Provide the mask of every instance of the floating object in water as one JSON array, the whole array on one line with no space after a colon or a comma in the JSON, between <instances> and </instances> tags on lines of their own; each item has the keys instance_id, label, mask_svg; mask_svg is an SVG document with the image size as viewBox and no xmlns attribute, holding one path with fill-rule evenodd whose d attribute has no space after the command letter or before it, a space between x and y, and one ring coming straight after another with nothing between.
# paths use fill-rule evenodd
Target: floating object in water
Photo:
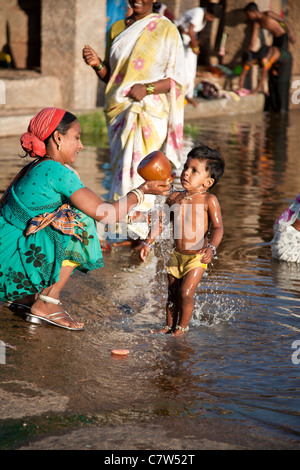
<instances>
[{"instance_id":1,"label":"floating object in water","mask_svg":"<svg viewBox=\"0 0 300 470\"><path fill-rule=\"evenodd\" d=\"M159 151L154 151L146 156L140 163L137 169L138 174L146 181L157 180L170 182L174 179L172 175L172 166L168 158L163 152Z\"/></svg>"},{"instance_id":2,"label":"floating object in water","mask_svg":"<svg viewBox=\"0 0 300 470\"><path fill-rule=\"evenodd\" d=\"M126 356L129 354L129 350L123 349L113 349L115 350L111 350L111 353L115 355Z\"/></svg>"}]
</instances>

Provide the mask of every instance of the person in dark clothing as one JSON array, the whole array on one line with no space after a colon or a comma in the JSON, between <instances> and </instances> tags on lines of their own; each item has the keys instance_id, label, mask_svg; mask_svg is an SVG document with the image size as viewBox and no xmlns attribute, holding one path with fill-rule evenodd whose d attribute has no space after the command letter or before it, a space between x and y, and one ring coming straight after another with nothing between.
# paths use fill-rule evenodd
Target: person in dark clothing
<instances>
[{"instance_id":1,"label":"person in dark clothing","mask_svg":"<svg viewBox=\"0 0 300 470\"><path fill-rule=\"evenodd\" d=\"M273 64L269 72L269 102L270 110L280 112L286 112L289 107L289 95L291 75L293 59L291 54L288 49L288 41L295 42L294 33L286 20L279 15L271 11L260 12L255 2L250 2L244 9L247 16L254 23L251 41L249 49L253 51L260 27L268 30L273 36L273 48L276 48L280 54L280 59Z\"/></svg>"}]
</instances>

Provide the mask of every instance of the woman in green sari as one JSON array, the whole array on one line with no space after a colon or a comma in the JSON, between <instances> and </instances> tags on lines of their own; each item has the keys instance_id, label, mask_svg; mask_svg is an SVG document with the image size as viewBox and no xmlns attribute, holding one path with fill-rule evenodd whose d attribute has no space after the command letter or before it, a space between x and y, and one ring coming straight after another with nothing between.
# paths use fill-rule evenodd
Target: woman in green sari
<instances>
[{"instance_id":1,"label":"woman in green sari","mask_svg":"<svg viewBox=\"0 0 300 470\"><path fill-rule=\"evenodd\" d=\"M123 219L133 206L141 202L145 194L168 194L169 184L156 181L148 182L131 191L123 198L112 204L108 204L100 199L95 193L83 185L74 170L70 167L82 149L80 125L76 117L71 113L55 108L45 108L31 120L27 132L21 136L21 145L28 155L35 159L22 169L5 192L0 201L0 300L19 305L28 304L27 320L35 322L42 321L72 330L80 330L84 328L83 324L73 320L60 305L59 295L75 268L85 272L102 267L103 261L99 239L97 233L95 221L111 224Z\"/></svg>"}]
</instances>

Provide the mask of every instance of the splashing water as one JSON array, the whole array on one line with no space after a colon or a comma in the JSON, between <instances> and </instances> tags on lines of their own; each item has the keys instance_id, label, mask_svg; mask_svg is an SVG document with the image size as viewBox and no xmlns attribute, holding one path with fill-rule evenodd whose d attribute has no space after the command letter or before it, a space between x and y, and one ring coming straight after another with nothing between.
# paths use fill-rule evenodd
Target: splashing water
<instances>
[{"instance_id":1,"label":"splashing water","mask_svg":"<svg viewBox=\"0 0 300 470\"><path fill-rule=\"evenodd\" d=\"M193 315L191 320L191 324L196 327L203 326L213 327L223 322L227 322L235 320L235 314L237 310L237 306L234 300L225 294L220 294L216 291L215 293L195 294Z\"/></svg>"}]
</instances>

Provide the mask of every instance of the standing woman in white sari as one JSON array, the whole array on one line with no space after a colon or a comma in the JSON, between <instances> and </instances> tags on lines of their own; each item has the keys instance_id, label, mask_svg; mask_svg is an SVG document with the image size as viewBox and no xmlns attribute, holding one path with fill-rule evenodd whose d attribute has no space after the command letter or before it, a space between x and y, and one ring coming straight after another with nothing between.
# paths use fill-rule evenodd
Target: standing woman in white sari
<instances>
[{"instance_id":1,"label":"standing woman in white sari","mask_svg":"<svg viewBox=\"0 0 300 470\"><path fill-rule=\"evenodd\" d=\"M86 63L93 67L100 79L107 83L105 95L105 110L109 136L113 177L110 195L111 200L116 200L143 181L137 172L137 166L145 156L153 151L162 149L176 169L180 167L180 154L182 147L184 108L185 71L183 45L176 26L164 16L152 13L154 0L128 0L133 11L132 15L123 20L118 21L112 26L108 36L105 58L103 62L89 45L83 48L83 57Z\"/></svg>"}]
</instances>

